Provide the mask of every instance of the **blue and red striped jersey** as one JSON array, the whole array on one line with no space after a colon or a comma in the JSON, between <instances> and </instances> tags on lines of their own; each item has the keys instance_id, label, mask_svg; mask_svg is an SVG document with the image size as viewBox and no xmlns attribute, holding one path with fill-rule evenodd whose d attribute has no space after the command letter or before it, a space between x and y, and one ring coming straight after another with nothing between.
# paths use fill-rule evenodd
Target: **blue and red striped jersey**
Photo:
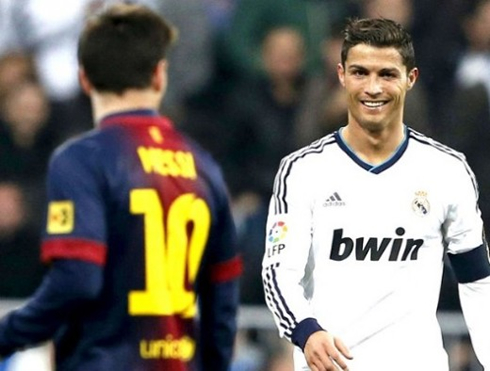
<instances>
[{"instance_id":1,"label":"blue and red striped jersey","mask_svg":"<svg viewBox=\"0 0 490 371\"><path fill-rule=\"evenodd\" d=\"M143 370L154 371L227 370L230 362L235 332L235 316L238 303L238 277L241 272L241 263L236 244L235 230L229 207L227 190L219 167L209 154L174 128L170 120L152 111L143 110L119 113L105 117L94 130L65 144L54 153L49 167L47 221L41 251L43 261L61 266L65 279L56 279L66 292L71 290L68 282L75 281L73 291L84 293L61 301L53 311L65 310L62 320L32 312L36 308L26 308L37 320L54 321L50 329L55 343L57 370ZM55 276L49 288L41 288L33 300L41 303L57 294L48 291L57 290ZM8 344L8 336L1 335L4 326L0 326L0 355ZM38 332L32 339L42 338Z\"/></svg>"}]
</instances>

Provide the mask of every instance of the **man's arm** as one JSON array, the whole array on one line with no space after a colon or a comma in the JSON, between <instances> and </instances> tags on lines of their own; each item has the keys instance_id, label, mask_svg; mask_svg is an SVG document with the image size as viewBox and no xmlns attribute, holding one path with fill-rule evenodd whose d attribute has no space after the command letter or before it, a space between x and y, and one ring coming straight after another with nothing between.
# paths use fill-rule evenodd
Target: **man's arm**
<instances>
[{"instance_id":1,"label":"man's arm","mask_svg":"<svg viewBox=\"0 0 490 371\"><path fill-rule=\"evenodd\" d=\"M279 168L274 185L274 192L270 202L262 273L266 302L273 315L281 337L285 337L304 352L305 358L309 366L313 369L333 369L335 363L344 370L348 370L344 358L351 358L348 349L340 340L324 330L313 315L305 294L303 283L305 272L309 270L308 261L310 256L312 220L309 195L314 194L312 190L308 188L308 168L299 164L301 157L294 154L283 159Z\"/></svg>"},{"instance_id":2,"label":"man's arm","mask_svg":"<svg viewBox=\"0 0 490 371\"><path fill-rule=\"evenodd\" d=\"M230 366L233 355L234 341L236 333L236 319L239 301L239 286L237 278L223 282L214 284L209 286L200 293L200 334L202 369L206 371L228 371Z\"/></svg>"},{"instance_id":3,"label":"man's arm","mask_svg":"<svg viewBox=\"0 0 490 371\"><path fill-rule=\"evenodd\" d=\"M459 285L460 297L461 304L472 342L476 355L486 370L490 370L490 257L487 243L484 234L484 229L478 204L478 188L476 180L464 157L462 157L461 165L454 173L454 188L450 196L451 201L445 226L446 234L445 239L448 246L448 256Z\"/></svg>"},{"instance_id":4,"label":"man's arm","mask_svg":"<svg viewBox=\"0 0 490 371\"><path fill-rule=\"evenodd\" d=\"M227 190L221 172L217 168L210 178L213 179L214 199L216 203L216 207L202 268L198 279L196 288L199 299L200 317L200 353L201 367L203 371L226 371L230 369L233 356L234 342L237 329L236 320L239 303L239 279L242 272L242 263L238 248L236 230L230 207Z\"/></svg>"},{"instance_id":5,"label":"man's arm","mask_svg":"<svg viewBox=\"0 0 490 371\"><path fill-rule=\"evenodd\" d=\"M488 251L485 244L480 247L461 254L449 254L450 261L459 283L458 285L462 309L472 342L473 347L480 363L483 365L485 370L490 370L490 267Z\"/></svg>"},{"instance_id":6,"label":"man's arm","mask_svg":"<svg viewBox=\"0 0 490 371\"><path fill-rule=\"evenodd\" d=\"M0 356L5 357L28 346L32 346L52 338L60 327L74 311L80 310L85 303L96 298L100 294L102 286L102 270L100 266L92 263L72 260L56 260L41 285L25 306L10 313L0 321Z\"/></svg>"}]
</instances>

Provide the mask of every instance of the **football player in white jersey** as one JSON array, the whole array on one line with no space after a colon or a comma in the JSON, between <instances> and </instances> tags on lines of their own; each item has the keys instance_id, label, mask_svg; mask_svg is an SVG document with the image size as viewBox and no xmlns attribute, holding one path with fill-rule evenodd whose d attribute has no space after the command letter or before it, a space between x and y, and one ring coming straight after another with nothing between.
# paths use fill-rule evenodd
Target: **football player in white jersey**
<instances>
[{"instance_id":1,"label":"football player in white jersey","mask_svg":"<svg viewBox=\"0 0 490 371\"><path fill-rule=\"evenodd\" d=\"M387 19L355 19L346 26L338 74L348 101L348 121L346 126L285 157L278 170L269 209L263 269L263 279L266 301L281 335L296 345L294 353L295 370L406 371L448 371L449 367L436 314L443 269L443 256L447 253L459 282L461 304L477 358L486 370L490 370L490 263L478 203L477 183L463 155L409 128L410 118L403 118L405 96L418 78L411 37L399 24Z\"/></svg>"}]
</instances>

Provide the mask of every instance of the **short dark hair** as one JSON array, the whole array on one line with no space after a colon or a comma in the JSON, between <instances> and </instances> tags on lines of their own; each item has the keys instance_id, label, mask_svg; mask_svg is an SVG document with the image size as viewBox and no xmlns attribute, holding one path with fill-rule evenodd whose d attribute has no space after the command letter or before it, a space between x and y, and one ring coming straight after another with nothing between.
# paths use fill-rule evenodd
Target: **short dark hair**
<instances>
[{"instance_id":1,"label":"short dark hair","mask_svg":"<svg viewBox=\"0 0 490 371\"><path fill-rule=\"evenodd\" d=\"M377 47L395 47L401 55L403 63L406 67L408 72L412 70L415 66L415 54L411 36L401 25L394 21L389 19L379 18L371 19L367 18L365 19L350 19L344 31L344 39L341 54L341 62L344 67L348 53L351 48L359 44L365 44Z\"/></svg>"},{"instance_id":2,"label":"short dark hair","mask_svg":"<svg viewBox=\"0 0 490 371\"><path fill-rule=\"evenodd\" d=\"M79 39L78 48L78 61L85 71L87 77L96 90L107 92L121 93L130 88L141 89L150 86L152 73L159 62L164 59L168 48L175 39L176 33L166 20L145 6L120 3L112 6L88 19Z\"/></svg>"}]
</instances>

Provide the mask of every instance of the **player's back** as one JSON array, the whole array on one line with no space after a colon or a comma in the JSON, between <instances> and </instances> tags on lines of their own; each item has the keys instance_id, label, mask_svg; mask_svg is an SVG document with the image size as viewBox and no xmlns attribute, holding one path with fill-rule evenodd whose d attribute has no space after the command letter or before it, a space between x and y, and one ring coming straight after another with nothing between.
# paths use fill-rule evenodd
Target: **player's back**
<instances>
[{"instance_id":1,"label":"player's back","mask_svg":"<svg viewBox=\"0 0 490 371\"><path fill-rule=\"evenodd\" d=\"M169 121L145 111L105 117L97 129L65 146L54 156L52 167L65 168L63 173L72 172L71 182L78 190L70 193L69 201L60 199L63 190L55 191L50 196L50 207L63 207L63 202L72 203L66 212L72 220L70 228L54 221L42 247L45 259L56 258L55 246L76 250L76 240L85 247L75 256L62 252L61 257L80 259L100 265L104 271L102 291L98 298L75 311L66 327L57 340L57 362L61 370L194 370L196 366L197 343L195 321L197 313L196 288L198 281L209 279L210 265L233 259L234 249L228 249L226 240L233 241L233 229L226 214L227 200L220 171L210 156L173 129Z\"/></svg>"}]
</instances>

